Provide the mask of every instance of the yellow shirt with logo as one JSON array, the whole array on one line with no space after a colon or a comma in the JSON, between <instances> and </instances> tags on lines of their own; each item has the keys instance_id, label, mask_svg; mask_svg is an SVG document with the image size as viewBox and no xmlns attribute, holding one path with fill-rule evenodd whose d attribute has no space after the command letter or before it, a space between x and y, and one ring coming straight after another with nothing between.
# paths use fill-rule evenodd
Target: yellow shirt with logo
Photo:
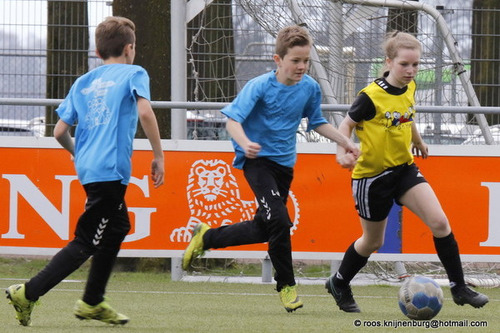
<instances>
[{"instance_id":1,"label":"yellow shirt with logo","mask_svg":"<svg viewBox=\"0 0 500 333\"><path fill-rule=\"evenodd\" d=\"M413 155L411 151L412 136L411 128L415 114L414 104L415 105L414 95L416 87L415 81L411 82L404 93L397 95L388 93L387 88L387 84L385 80L377 80L366 87L359 93L365 93L371 100L375 108L375 116L369 120L363 120L357 123L355 128L355 132L360 141L360 145L361 155L352 173L352 178L357 179L374 176L379 174L389 168L401 165L406 163L409 164L413 163Z\"/></svg>"}]
</instances>

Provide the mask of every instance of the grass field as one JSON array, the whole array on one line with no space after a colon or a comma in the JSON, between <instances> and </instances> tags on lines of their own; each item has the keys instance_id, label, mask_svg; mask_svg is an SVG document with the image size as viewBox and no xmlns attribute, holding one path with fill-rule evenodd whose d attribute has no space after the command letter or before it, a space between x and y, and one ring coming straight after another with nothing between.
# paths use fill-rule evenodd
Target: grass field
<instances>
[{"instance_id":1,"label":"grass field","mask_svg":"<svg viewBox=\"0 0 500 333\"><path fill-rule=\"evenodd\" d=\"M85 267L70 276L67 282L63 282L42 298L42 303L36 306L32 316L33 326L29 328L18 325L13 308L5 298L0 307L0 332L45 332L49 333L70 332L102 332L109 330L125 332L295 332L425 332L431 328L414 328L400 327L395 330L394 325L412 324L400 311L397 304L398 287L386 286L354 286L353 291L362 313L350 314L339 311L332 298L321 285L299 285L299 292L305 304L303 308L293 313L287 313L282 307L273 284L206 283L172 282L168 274L156 273L114 273L107 290L112 307L132 318L126 326L112 327L96 321L80 321L73 316L72 309L76 300L81 297L86 271ZM432 330L442 332L500 332L500 289L479 289L490 297L490 302L482 309L455 305L451 299L449 288L443 288L445 299L443 308L435 320L441 321L442 326ZM0 259L0 288L4 289L12 284L21 282L38 271L45 263L36 261L23 263ZM487 327L471 327L476 322L486 323ZM393 327L373 327L373 325L384 325L384 321ZM468 327L449 327L452 325L462 324ZM361 323L359 328L355 324L356 319Z\"/></svg>"}]
</instances>

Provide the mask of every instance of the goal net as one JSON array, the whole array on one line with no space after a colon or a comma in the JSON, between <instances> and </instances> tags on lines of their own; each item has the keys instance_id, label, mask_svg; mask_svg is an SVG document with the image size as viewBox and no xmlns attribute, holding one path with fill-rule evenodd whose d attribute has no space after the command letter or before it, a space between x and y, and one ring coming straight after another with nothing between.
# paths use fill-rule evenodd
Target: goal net
<instances>
[{"instance_id":1,"label":"goal net","mask_svg":"<svg viewBox=\"0 0 500 333\"><path fill-rule=\"evenodd\" d=\"M190 52L188 61L191 75L188 81L192 93L191 100L200 101L231 101L248 80L276 67L272 60L275 38L279 29L289 24L304 24L310 32L314 41L310 74L321 84L325 104L351 104L359 90L381 75L384 57L381 45L387 32L394 30L406 31L415 35L422 42L423 49L420 70L416 80L418 87L416 97L418 106L438 106L444 108L442 113L419 113L416 122L426 142L442 144L461 144L476 135L489 130L483 115L451 112L446 112L447 106L480 106L469 79L472 39L470 33L464 32L463 22L471 23L472 11L436 8L415 1L373 0L312 0L308 1L290 0L235 0L231 1L208 1L205 11L199 15L196 26L191 26L188 38L188 50L198 49L199 53ZM338 124L344 114L341 110L325 111L325 115L334 124ZM318 137L307 135L303 132L305 141L319 141ZM459 43L454 39L453 28L459 35ZM210 52L215 53L210 60L205 57ZM223 53L217 45L227 46ZM214 11L219 14L216 19L210 13ZM399 8L393 7L393 3L400 4ZM226 11L219 8L231 8ZM203 115L205 111L196 111ZM217 72L222 74L212 77Z\"/></svg>"}]
</instances>

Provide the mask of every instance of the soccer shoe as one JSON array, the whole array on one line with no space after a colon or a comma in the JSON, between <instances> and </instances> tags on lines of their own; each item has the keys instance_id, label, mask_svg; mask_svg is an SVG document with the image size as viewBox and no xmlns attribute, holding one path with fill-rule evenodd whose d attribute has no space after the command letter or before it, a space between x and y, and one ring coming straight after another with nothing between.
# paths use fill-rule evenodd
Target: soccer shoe
<instances>
[{"instance_id":1,"label":"soccer shoe","mask_svg":"<svg viewBox=\"0 0 500 333\"><path fill-rule=\"evenodd\" d=\"M193 259L203 255L205 251L203 249L203 236L211 227L204 223L199 223L194 229L192 238L190 242L183 255L182 262L182 266L183 270L187 270L189 267Z\"/></svg>"},{"instance_id":2,"label":"soccer shoe","mask_svg":"<svg viewBox=\"0 0 500 333\"><path fill-rule=\"evenodd\" d=\"M75 305L74 310L74 315L78 318L82 320L96 320L101 321L105 323L116 325L123 325L130 321L128 317L115 311L106 301L104 301L94 306L89 305L82 300L78 300Z\"/></svg>"},{"instance_id":3,"label":"soccer shoe","mask_svg":"<svg viewBox=\"0 0 500 333\"><path fill-rule=\"evenodd\" d=\"M329 293L333 296L336 302L340 309L346 312L352 312L357 313L361 312L353 297L352 291L349 285L343 288L340 288L334 285L334 281L335 275L331 275L327 280L325 284L325 287Z\"/></svg>"},{"instance_id":4,"label":"soccer shoe","mask_svg":"<svg viewBox=\"0 0 500 333\"><path fill-rule=\"evenodd\" d=\"M280 299L287 312L292 312L298 309L303 307L303 303L300 299L297 294L296 285L292 286L285 285L279 292Z\"/></svg>"},{"instance_id":5,"label":"soccer shoe","mask_svg":"<svg viewBox=\"0 0 500 333\"><path fill-rule=\"evenodd\" d=\"M34 307L38 302L28 300L25 295L25 284L17 284L11 286L6 289L7 299L9 299L9 304L12 304L14 306L16 313L16 317L21 325L26 326L31 326L31 314Z\"/></svg>"},{"instance_id":6,"label":"soccer shoe","mask_svg":"<svg viewBox=\"0 0 500 333\"><path fill-rule=\"evenodd\" d=\"M451 289L452 296L455 303L462 306L465 304L469 304L474 307L477 308L483 307L489 300L487 296L483 294L477 292L473 290L466 286L458 288L460 289L454 291L455 287Z\"/></svg>"}]
</instances>

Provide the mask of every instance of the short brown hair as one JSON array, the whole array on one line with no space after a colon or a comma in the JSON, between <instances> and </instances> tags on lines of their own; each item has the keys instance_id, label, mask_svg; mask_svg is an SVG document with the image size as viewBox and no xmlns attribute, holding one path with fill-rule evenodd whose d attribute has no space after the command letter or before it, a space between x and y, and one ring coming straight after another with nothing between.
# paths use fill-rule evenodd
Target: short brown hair
<instances>
[{"instance_id":1,"label":"short brown hair","mask_svg":"<svg viewBox=\"0 0 500 333\"><path fill-rule=\"evenodd\" d=\"M124 47L128 44L135 44L135 25L131 20L124 17L112 16L113 17L108 17L98 25L95 33L96 41L96 48L101 58L105 60L111 57L118 57L122 54Z\"/></svg>"},{"instance_id":2,"label":"short brown hair","mask_svg":"<svg viewBox=\"0 0 500 333\"><path fill-rule=\"evenodd\" d=\"M287 53L289 48L296 46L301 46L312 45L312 39L308 32L306 28L298 25L283 27L278 33L276 39L275 52L280 58L284 58Z\"/></svg>"}]
</instances>

